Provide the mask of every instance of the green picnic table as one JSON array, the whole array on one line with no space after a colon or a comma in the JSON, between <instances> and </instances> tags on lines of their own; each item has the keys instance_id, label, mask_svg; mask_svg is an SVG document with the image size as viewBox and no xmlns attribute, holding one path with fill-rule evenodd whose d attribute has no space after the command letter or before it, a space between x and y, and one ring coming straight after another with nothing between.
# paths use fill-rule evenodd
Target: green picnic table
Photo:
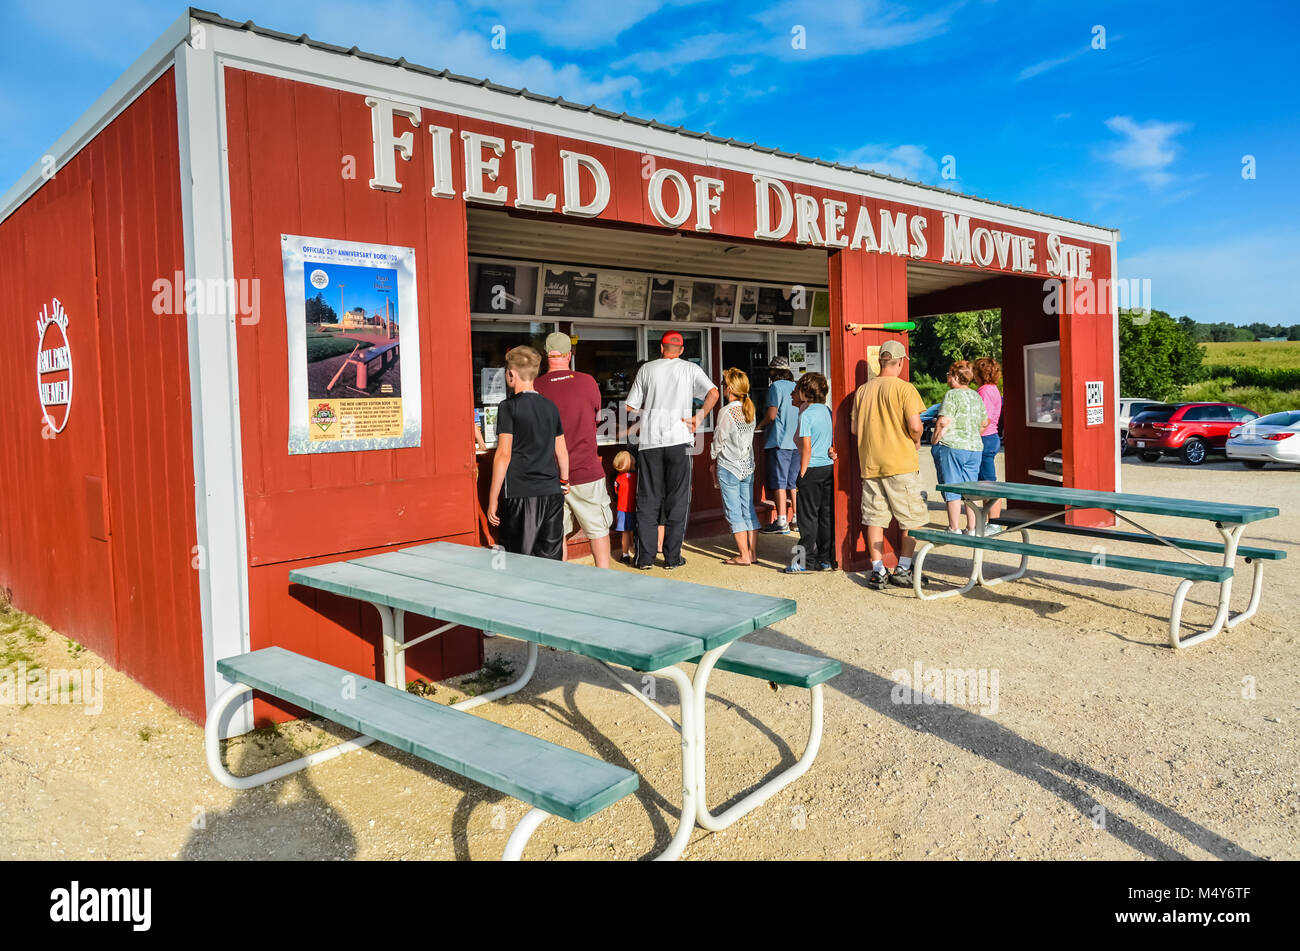
<instances>
[{"instance_id":1,"label":"green picnic table","mask_svg":"<svg viewBox=\"0 0 1300 951\"><path fill-rule=\"evenodd\" d=\"M977 585L991 587L1024 576L1030 556L1181 578L1173 599L1169 630L1171 647L1183 648L1214 637L1225 627L1232 628L1256 613L1262 589L1264 561L1286 558L1285 551L1240 545L1245 526L1280 514L1275 507L1008 482L978 481L940 484L937 490L962 495L975 517L974 536L924 528L909 532L922 543L913 562L914 593L924 600L963 594ZM928 594L923 591L921 566L928 552L944 544L973 549L972 571L964 587ZM1183 556L1182 560L1155 559L1109 553L1102 545L1086 551L1029 543L1029 529L1108 541L1164 546ZM1187 638L1181 636L1181 611L1189 588L1198 580L1220 585L1217 618L1208 630ZM1124 512L1210 521L1221 535L1222 542L1170 537L1149 529ZM1234 616L1230 613L1229 604L1236 558L1240 556L1254 566L1252 592L1247 608ZM1051 505L1056 510L1028 520L988 519L988 507L998 499ZM1139 531L1129 532L1069 525L1062 520L1067 512L1103 509ZM983 554L986 550L1020 555L1020 564L1012 573L993 579L983 577ZM984 535L990 523L1022 535L1019 543L1001 535ZM1210 564L1197 552L1222 554L1221 564Z\"/></svg>"},{"instance_id":2,"label":"green picnic table","mask_svg":"<svg viewBox=\"0 0 1300 951\"><path fill-rule=\"evenodd\" d=\"M671 580L441 542L291 571L289 581L372 604L382 620L384 684L400 691L405 670L404 654L410 647L460 624L528 641L527 663L520 677L512 683L451 706L463 712L524 688L537 670L538 646L548 646L598 660L626 692L646 704L679 731L683 776L683 804L679 827L660 859L675 859L683 852L695 824L713 831L722 830L807 772L817 754L823 729L823 683L841 671L837 661L742 642L741 637L795 614L796 601ZM715 817L705 800L706 732L705 701L711 671L716 668L767 681L809 689L811 698L809 740L800 759ZM618 677L611 665L667 677L676 685L680 699L680 724L641 691ZM440 621L444 624L408 642L404 634L405 617L408 612ZM494 781L532 792L528 784L502 775L500 763L492 762L478 769ZM615 779L601 775L589 798L615 785ZM696 664L692 677L676 666L683 661ZM438 752L427 739L423 744L431 760ZM527 829L513 852L521 852ZM295 688L286 686L287 698L292 699ZM383 721L391 731L391 716Z\"/></svg>"}]
</instances>

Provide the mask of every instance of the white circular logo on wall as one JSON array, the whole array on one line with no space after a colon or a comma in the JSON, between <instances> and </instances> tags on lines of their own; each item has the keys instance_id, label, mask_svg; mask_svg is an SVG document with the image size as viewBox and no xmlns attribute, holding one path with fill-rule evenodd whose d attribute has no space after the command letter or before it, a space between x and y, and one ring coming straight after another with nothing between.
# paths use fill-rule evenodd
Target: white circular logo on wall
<instances>
[{"instance_id":1,"label":"white circular logo on wall","mask_svg":"<svg viewBox=\"0 0 1300 951\"><path fill-rule=\"evenodd\" d=\"M69 339L67 335L68 316L60 301L56 298L43 308L38 319L37 372L38 392L44 421L55 434L61 432L68 420L72 395L72 365Z\"/></svg>"},{"instance_id":2,"label":"white circular logo on wall","mask_svg":"<svg viewBox=\"0 0 1300 951\"><path fill-rule=\"evenodd\" d=\"M323 289L329 285L329 276L323 269L314 269L310 276L310 281L313 286L318 289Z\"/></svg>"}]
</instances>

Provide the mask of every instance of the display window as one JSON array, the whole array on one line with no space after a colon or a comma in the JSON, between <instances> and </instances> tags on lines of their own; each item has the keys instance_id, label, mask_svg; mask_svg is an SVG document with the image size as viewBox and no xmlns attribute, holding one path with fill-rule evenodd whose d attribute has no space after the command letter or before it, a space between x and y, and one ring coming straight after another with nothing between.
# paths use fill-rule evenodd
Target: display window
<instances>
[{"instance_id":1,"label":"display window","mask_svg":"<svg viewBox=\"0 0 1300 951\"><path fill-rule=\"evenodd\" d=\"M489 448L496 445L496 421L497 407L508 395L505 380L505 354L515 346L529 345L542 354L546 335L556 329L556 324L539 322L493 322L471 321L471 348L472 352L475 419Z\"/></svg>"},{"instance_id":2,"label":"display window","mask_svg":"<svg viewBox=\"0 0 1300 951\"><path fill-rule=\"evenodd\" d=\"M723 370L734 367L746 372L750 382L750 398L758 408L765 406L768 384L768 364L770 360L770 335L765 332L724 330L721 335L721 366Z\"/></svg>"},{"instance_id":3,"label":"display window","mask_svg":"<svg viewBox=\"0 0 1300 951\"><path fill-rule=\"evenodd\" d=\"M712 378L709 356L709 333L705 330L679 329L683 341L684 349L680 359L688 360L698 365ZM665 331L662 327L646 326L642 328L646 360L660 359L660 342ZM712 431L713 425L711 417L701 424L699 431ZM693 400L693 408L697 411L703 406L703 400Z\"/></svg>"},{"instance_id":4,"label":"display window","mask_svg":"<svg viewBox=\"0 0 1300 951\"><path fill-rule=\"evenodd\" d=\"M1041 428L1062 428L1062 414L1060 354L1059 341L1024 346L1024 360L1026 388L1026 422L1029 426Z\"/></svg>"},{"instance_id":5,"label":"display window","mask_svg":"<svg viewBox=\"0 0 1300 951\"><path fill-rule=\"evenodd\" d=\"M576 338L574 369L591 374L596 381L601 394L603 421L597 432L597 442L601 445L626 443L626 416L623 409L641 360L637 329L632 327L602 327L580 326L573 331Z\"/></svg>"}]
</instances>

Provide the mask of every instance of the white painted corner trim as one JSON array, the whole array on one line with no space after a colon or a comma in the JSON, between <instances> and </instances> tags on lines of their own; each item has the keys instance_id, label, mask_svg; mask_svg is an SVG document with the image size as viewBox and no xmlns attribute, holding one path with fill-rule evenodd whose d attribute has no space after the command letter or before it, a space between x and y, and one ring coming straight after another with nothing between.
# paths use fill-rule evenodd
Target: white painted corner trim
<instances>
[{"instance_id":1,"label":"white painted corner trim","mask_svg":"<svg viewBox=\"0 0 1300 951\"><path fill-rule=\"evenodd\" d=\"M231 685L215 671L217 660L249 651L249 579L244 501L236 338L238 322L223 294L218 313L187 313L187 321L197 537L203 566L198 570L202 632L205 709L210 710ZM233 258L226 145L224 87L221 67L212 49L197 49L183 43L175 52L181 192L186 278L205 283L233 281ZM247 698L231 712L227 736L239 735L252 729L252 700Z\"/></svg>"}]
</instances>

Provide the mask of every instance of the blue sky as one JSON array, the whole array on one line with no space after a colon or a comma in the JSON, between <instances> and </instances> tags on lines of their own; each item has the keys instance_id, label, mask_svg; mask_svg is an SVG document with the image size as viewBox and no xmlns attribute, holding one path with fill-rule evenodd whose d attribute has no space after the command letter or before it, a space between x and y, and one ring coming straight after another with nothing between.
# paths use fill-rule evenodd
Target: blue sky
<instances>
[{"instance_id":1,"label":"blue sky","mask_svg":"<svg viewBox=\"0 0 1300 951\"><path fill-rule=\"evenodd\" d=\"M1300 199L1297 194L1300 4L999 2L976 0L919 4L866 0L813 3L688 0L558 0L551 2L272 2L222 1L216 11L228 17L430 65L817 157L839 160L997 200L1121 229L1121 274L1151 280L1154 307L1204 320L1300 322L1283 279L1300 257ZM126 0L108 6L84 0L8 0L0 11L0 190L7 188L184 9L180 4ZM1242 178L1244 156L1254 156L1255 178Z\"/></svg>"}]
</instances>

